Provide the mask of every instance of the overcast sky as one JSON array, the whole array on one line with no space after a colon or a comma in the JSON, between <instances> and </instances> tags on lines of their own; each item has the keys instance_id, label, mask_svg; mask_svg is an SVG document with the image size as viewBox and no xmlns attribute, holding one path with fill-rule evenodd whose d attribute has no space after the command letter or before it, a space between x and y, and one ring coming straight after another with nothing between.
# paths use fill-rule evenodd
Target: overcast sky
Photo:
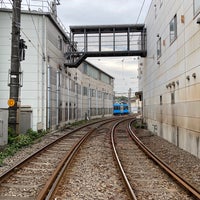
<instances>
[{"instance_id":1,"label":"overcast sky","mask_svg":"<svg viewBox=\"0 0 200 200\"><path fill-rule=\"evenodd\" d=\"M72 0L68 1L64 0L60 0L60 4L62 4L58 6L58 16L61 20L64 26L69 30L69 26L76 25L95 25L118 24L127 24L144 23L144 22L151 0L94 0ZM111 58L88 58L87 60L94 64L115 78L115 87L114 89L116 93L128 93L128 89L131 88L134 93L138 90L137 85L137 67L138 59L131 57L113 57ZM141 10L143 3L144 3L143 9Z\"/></svg>"}]
</instances>

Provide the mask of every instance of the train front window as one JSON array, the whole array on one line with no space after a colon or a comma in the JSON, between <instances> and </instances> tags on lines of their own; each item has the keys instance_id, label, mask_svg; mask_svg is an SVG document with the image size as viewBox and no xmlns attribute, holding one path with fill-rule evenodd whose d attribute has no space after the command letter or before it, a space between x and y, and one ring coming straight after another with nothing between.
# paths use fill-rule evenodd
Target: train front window
<instances>
[{"instance_id":1,"label":"train front window","mask_svg":"<svg viewBox=\"0 0 200 200\"><path fill-rule=\"evenodd\" d=\"M128 106L124 106L124 109L127 110L128 110Z\"/></svg>"},{"instance_id":2,"label":"train front window","mask_svg":"<svg viewBox=\"0 0 200 200\"><path fill-rule=\"evenodd\" d=\"M118 106L114 106L114 110L120 110L120 107Z\"/></svg>"}]
</instances>

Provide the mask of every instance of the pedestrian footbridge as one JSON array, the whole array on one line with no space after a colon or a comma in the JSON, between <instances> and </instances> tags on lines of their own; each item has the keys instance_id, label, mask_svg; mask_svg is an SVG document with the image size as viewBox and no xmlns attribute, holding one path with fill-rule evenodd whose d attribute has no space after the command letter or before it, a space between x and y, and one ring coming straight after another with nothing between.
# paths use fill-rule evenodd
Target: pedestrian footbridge
<instances>
[{"instance_id":1,"label":"pedestrian footbridge","mask_svg":"<svg viewBox=\"0 0 200 200\"><path fill-rule=\"evenodd\" d=\"M123 56L137 56L146 57L147 53L146 46L146 29L144 24L130 24L126 25L107 25L75 26L70 26L70 43L68 47L68 50L66 54L66 58L65 67L78 67L85 58L90 57L100 57Z\"/></svg>"}]
</instances>

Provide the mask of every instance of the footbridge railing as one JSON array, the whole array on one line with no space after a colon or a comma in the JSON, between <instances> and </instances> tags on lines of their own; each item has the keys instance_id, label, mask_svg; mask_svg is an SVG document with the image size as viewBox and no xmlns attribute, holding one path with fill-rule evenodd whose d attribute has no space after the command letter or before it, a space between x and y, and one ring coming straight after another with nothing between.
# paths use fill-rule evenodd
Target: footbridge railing
<instances>
[{"instance_id":1,"label":"footbridge railing","mask_svg":"<svg viewBox=\"0 0 200 200\"><path fill-rule=\"evenodd\" d=\"M146 29L144 24L130 24L126 25L103 25L81 26L70 26L70 44L67 51L66 55L66 59L65 66L68 67L78 67L82 61L88 57L98 57L121 56L137 56L146 57L147 52L146 49Z\"/></svg>"}]
</instances>

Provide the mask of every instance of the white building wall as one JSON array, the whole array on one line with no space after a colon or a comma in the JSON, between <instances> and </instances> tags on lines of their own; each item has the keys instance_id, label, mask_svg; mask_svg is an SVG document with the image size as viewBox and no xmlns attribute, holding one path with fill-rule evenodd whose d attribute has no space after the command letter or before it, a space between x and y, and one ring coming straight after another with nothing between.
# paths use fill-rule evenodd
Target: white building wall
<instances>
[{"instance_id":1,"label":"white building wall","mask_svg":"<svg viewBox=\"0 0 200 200\"><path fill-rule=\"evenodd\" d=\"M113 99L113 83L106 83L102 80L101 79L101 74L103 74L107 76L110 80L112 79L113 81L113 78L108 75L107 75L102 71L99 69L88 63L86 64L90 66L88 70L90 70L86 74L83 69L84 67L84 63L79 66L78 80L81 79L80 83L81 81L82 88L85 87L88 91L88 95L83 94L82 99L82 118L85 118L85 114L86 115L90 118L94 118L104 116L112 116ZM95 71L96 69L99 75L98 78L94 78L95 75L90 74L91 70L90 72L92 66L93 66ZM110 96L112 97L111 99L105 97ZM107 96L105 95L106 92Z\"/></svg>"},{"instance_id":2,"label":"white building wall","mask_svg":"<svg viewBox=\"0 0 200 200\"><path fill-rule=\"evenodd\" d=\"M23 75L23 86L21 89L21 105L27 105L31 107L32 111L33 129L35 130L40 129L44 129L46 126L46 94L46 63L44 59L43 59L46 54L46 16L38 15L22 14L21 24L22 24L21 38L23 38L26 42L27 47L25 60L21 64Z\"/></svg>"},{"instance_id":3,"label":"white building wall","mask_svg":"<svg viewBox=\"0 0 200 200\"><path fill-rule=\"evenodd\" d=\"M161 6L160 1L152 1L152 3L145 23L147 30L147 56L145 59L141 59L139 69L140 74L139 85L140 90L143 91L143 116L148 125L148 129L160 135L169 141L197 156L200 157L200 113L199 109L200 103L200 63L199 59L200 51L200 26L196 23L198 16L194 16L193 9L193 1L182 0L178 1L169 0L163 2ZM175 14L177 17L177 39L172 43L170 43L170 34L169 25ZM159 37L161 37L161 57L157 59L157 42ZM171 103L171 94L174 93L175 103ZM162 97L162 106L160 100ZM168 87L170 83L172 87ZM195 72L196 77L193 76ZM189 75L189 81L187 78Z\"/></svg>"},{"instance_id":4,"label":"white building wall","mask_svg":"<svg viewBox=\"0 0 200 200\"><path fill-rule=\"evenodd\" d=\"M0 91L1 95L0 96L0 108L6 108L8 107L7 102L9 98L9 97L8 88L9 90L8 83L8 71L10 67L10 63L11 57L10 55L11 51L10 45L11 47L11 22L12 24L11 14L9 13L0 12L0 47L1 51L0 56ZM10 24L10 26L7 25Z\"/></svg>"},{"instance_id":5,"label":"white building wall","mask_svg":"<svg viewBox=\"0 0 200 200\"><path fill-rule=\"evenodd\" d=\"M113 93L113 85L106 83L87 74L85 74L78 68L65 68L64 65L65 60L64 55L66 52L68 43L66 34L55 22L53 18L46 13L36 12L32 13L26 12L22 12L21 19L21 38L25 40L27 47L25 60L21 62L21 68L23 72L23 86L20 93L21 105L22 108L28 108L28 113L31 113L31 127L33 130L46 129L54 129L77 120L85 119L85 113L89 114L89 109L92 114L91 118L102 116L103 111L103 98L96 98L96 96L83 96L83 87L87 87L91 91L92 89L97 91L106 92L112 95ZM9 98L8 71L10 68L11 46L11 10L0 10L0 47L4 50L0 52L0 108L8 108L7 101ZM112 107L112 99L106 103L105 101L105 106L110 107L110 112L107 112L108 115L112 115L111 109ZM97 103L101 112L97 113L95 112ZM91 67L103 74L105 73L91 65ZM105 74L105 76L111 77L109 75ZM77 90L79 87L79 93Z\"/></svg>"},{"instance_id":6,"label":"white building wall","mask_svg":"<svg viewBox=\"0 0 200 200\"><path fill-rule=\"evenodd\" d=\"M45 40L45 19L44 19L38 15L30 15L22 14L21 19L21 38L25 40L28 48L26 51L26 60L21 62L21 69L23 73L23 86L21 89L20 100L21 98L21 106L30 106L33 112L32 119L33 129L37 129L37 123L43 121L45 126L45 120L40 118L43 116L45 119L45 108L42 109L42 101L45 101L45 90L44 92L45 84L45 76L43 76L42 68L43 62L42 57L43 47L45 51L45 46L42 40ZM11 52L11 33L12 19L12 15L10 11L6 11L4 12L0 12L0 42L2 50L0 54L0 65L2 66L0 70L1 89L0 102L0 108L8 108L7 101L9 99L8 72L10 68Z\"/></svg>"}]
</instances>

